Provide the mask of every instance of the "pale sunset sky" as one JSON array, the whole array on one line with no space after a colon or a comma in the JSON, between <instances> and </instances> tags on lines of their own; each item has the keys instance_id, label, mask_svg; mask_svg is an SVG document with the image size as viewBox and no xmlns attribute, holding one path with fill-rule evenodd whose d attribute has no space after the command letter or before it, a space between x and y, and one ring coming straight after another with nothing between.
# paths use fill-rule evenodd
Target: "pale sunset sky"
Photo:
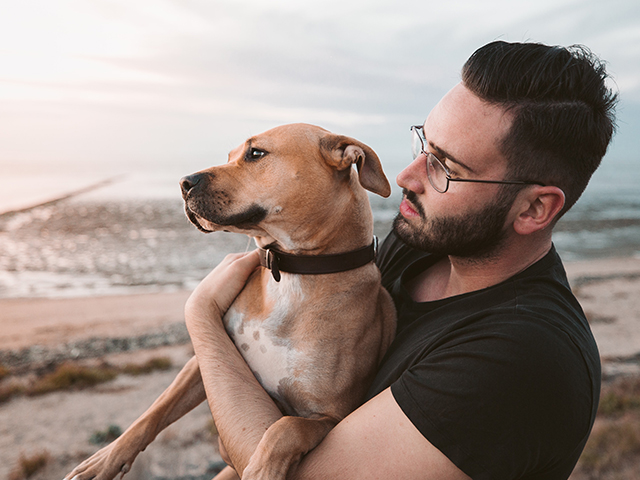
<instances>
[{"instance_id":1,"label":"pale sunset sky","mask_svg":"<svg viewBox=\"0 0 640 480\"><path fill-rule=\"evenodd\" d=\"M567 45L583 43L606 61L620 93L619 132L609 156L637 163L640 144L640 4L637 0L487 0L419 1L333 0L327 1L275 0L0 0L0 178L0 188L6 193L26 190L16 178L38 178L44 176L95 178L133 171L175 172L176 176L225 161L227 152L251 135L283 123L308 122L361 139L377 150L391 178L410 160L409 125L421 123L438 99L459 81L460 66L477 47L497 39Z\"/></svg>"}]
</instances>

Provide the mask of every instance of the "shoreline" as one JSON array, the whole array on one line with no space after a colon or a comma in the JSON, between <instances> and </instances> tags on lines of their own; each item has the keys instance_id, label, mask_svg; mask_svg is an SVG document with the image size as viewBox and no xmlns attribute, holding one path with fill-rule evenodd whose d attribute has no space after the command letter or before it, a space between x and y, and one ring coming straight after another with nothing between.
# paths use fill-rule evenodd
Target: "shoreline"
<instances>
[{"instance_id":1,"label":"shoreline","mask_svg":"<svg viewBox=\"0 0 640 480\"><path fill-rule=\"evenodd\" d=\"M173 292L141 293L64 298L16 298L0 299L0 363L10 358L9 352L22 352L23 359L14 361L15 366L21 366L31 357L25 351L29 349L37 351L34 360L40 362L57 358L87 358L93 345L94 357L118 349L125 351L188 342L188 336L184 327L183 310L190 291L181 290ZM621 362L640 356L640 258L605 258L564 263L570 283L588 317L603 359ZM109 346L105 339L120 340L120 348L117 340ZM41 352L49 352L48 357Z\"/></svg>"}]
</instances>

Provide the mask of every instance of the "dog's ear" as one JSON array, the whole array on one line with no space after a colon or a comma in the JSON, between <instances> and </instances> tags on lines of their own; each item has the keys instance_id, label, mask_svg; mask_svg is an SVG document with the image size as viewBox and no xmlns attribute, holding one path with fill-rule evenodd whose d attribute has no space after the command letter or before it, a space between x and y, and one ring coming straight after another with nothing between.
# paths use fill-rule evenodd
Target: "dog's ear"
<instances>
[{"instance_id":1,"label":"dog's ear","mask_svg":"<svg viewBox=\"0 0 640 480\"><path fill-rule=\"evenodd\" d=\"M359 141L349 137L334 134L330 134L320 138L320 149L327 163L339 170L345 170L355 164L359 174L360 183L365 189L387 198L391 193L391 187L383 171L380 160L375 152L368 146Z\"/></svg>"}]
</instances>

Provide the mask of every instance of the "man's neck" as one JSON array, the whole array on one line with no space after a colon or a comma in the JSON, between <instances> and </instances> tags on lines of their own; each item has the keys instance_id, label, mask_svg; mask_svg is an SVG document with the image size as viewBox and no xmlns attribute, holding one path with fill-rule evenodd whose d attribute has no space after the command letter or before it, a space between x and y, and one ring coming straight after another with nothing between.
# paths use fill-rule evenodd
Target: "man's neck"
<instances>
[{"instance_id":1,"label":"man's neck","mask_svg":"<svg viewBox=\"0 0 640 480\"><path fill-rule=\"evenodd\" d=\"M497 284L519 273L538 261L548 253L551 247L551 238L547 241L539 242L535 245L523 245L522 242L512 243L510 247L503 247L499 254L481 259L470 259L450 256L445 257L410 281L407 286L413 300L419 302L434 301L483 289Z\"/></svg>"}]
</instances>

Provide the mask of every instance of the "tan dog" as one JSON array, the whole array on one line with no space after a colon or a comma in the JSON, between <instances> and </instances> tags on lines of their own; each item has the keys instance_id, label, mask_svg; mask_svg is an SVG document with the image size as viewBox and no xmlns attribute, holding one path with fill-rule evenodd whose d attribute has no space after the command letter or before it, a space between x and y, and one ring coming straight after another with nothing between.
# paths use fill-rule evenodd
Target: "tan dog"
<instances>
[{"instance_id":1,"label":"tan dog","mask_svg":"<svg viewBox=\"0 0 640 480\"><path fill-rule=\"evenodd\" d=\"M375 153L367 146L351 138L335 135L321 128L304 124L281 126L251 138L230 153L228 163L184 178L181 182L188 218L205 233L220 230L240 232L253 236L271 270L261 267L254 273L224 318L224 324L252 371L286 416L268 428L242 478L284 479L291 464L317 445L334 425L360 405L395 332L395 313L391 298L380 284L380 274L373 261L373 219L365 189L388 197L391 189ZM65 478L106 480L129 470L134 459L161 430L206 399L195 357L187 364L169 388L120 438L94 455ZM307 438L306 443L294 443L293 438ZM306 435L292 435L295 428ZM220 476L232 478L228 471ZM297 269L306 273L288 273Z\"/></svg>"}]
</instances>

